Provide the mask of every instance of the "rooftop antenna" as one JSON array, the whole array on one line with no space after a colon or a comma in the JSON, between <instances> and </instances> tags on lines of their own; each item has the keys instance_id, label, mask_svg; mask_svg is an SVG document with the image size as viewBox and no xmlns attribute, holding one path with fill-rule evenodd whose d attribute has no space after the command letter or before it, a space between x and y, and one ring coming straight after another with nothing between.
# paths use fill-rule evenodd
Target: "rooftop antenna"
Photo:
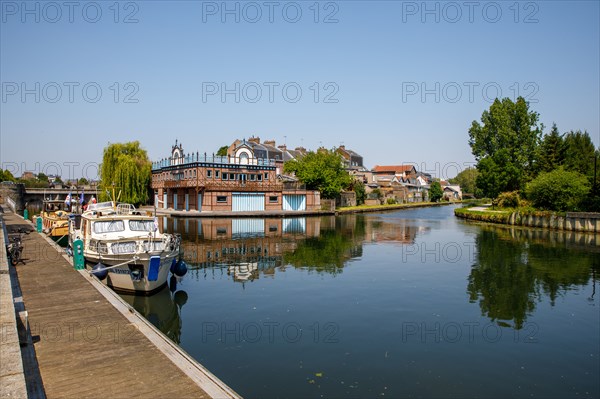
<instances>
[{"instance_id":1,"label":"rooftop antenna","mask_svg":"<svg viewBox=\"0 0 600 399\"><path fill-rule=\"evenodd\" d=\"M287 139L287 137L288 136L284 135L284 145L288 144L286 143Z\"/></svg>"}]
</instances>

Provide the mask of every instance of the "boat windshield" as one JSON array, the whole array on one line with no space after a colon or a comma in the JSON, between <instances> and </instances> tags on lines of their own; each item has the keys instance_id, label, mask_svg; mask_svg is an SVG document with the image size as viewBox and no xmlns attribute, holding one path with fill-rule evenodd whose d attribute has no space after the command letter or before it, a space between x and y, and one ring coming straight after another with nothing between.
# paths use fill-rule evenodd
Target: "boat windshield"
<instances>
[{"instance_id":1,"label":"boat windshield","mask_svg":"<svg viewBox=\"0 0 600 399\"><path fill-rule=\"evenodd\" d=\"M91 211L96 210L110 208L114 207L113 206L112 202L108 201L110 202L105 202L95 203L89 204L87 210Z\"/></svg>"},{"instance_id":2,"label":"boat windshield","mask_svg":"<svg viewBox=\"0 0 600 399\"><path fill-rule=\"evenodd\" d=\"M97 221L93 223L93 229L95 233L103 233L116 232L120 232L125 230L125 228L123 220L112 220L110 221Z\"/></svg>"}]
</instances>

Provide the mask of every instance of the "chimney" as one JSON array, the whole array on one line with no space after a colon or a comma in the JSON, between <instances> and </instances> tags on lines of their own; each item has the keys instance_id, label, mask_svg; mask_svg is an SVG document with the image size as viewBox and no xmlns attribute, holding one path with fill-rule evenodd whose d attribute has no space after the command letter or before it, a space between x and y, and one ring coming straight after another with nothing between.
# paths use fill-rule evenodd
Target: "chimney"
<instances>
[{"instance_id":1,"label":"chimney","mask_svg":"<svg viewBox=\"0 0 600 399\"><path fill-rule=\"evenodd\" d=\"M339 149L344 150L345 150L345 145L341 145L340 144Z\"/></svg>"},{"instance_id":2,"label":"chimney","mask_svg":"<svg viewBox=\"0 0 600 399\"><path fill-rule=\"evenodd\" d=\"M253 136L247 140L250 142L254 142L252 143L260 144L260 139L259 137L255 137Z\"/></svg>"},{"instance_id":3,"label":"chimney","mask_svg":"<svg viewBox=\"0 0 600 399\"><path fill-rule=\"evenodd\" d=\"M266 140L265 139L264 144L267 145L275 146L276 143L275 140Z\"/></svg>"},{"instance_id":4,"label":"chimney","mask_svg":"<svg viewBox=\"0 0 600 399\"><path fill-rule=\"evenodd\" d=\"M287 146L285 145L281 145L277 147L279 148L279 149L283 151L287 151Z\"/></svg>"}]
</instances>

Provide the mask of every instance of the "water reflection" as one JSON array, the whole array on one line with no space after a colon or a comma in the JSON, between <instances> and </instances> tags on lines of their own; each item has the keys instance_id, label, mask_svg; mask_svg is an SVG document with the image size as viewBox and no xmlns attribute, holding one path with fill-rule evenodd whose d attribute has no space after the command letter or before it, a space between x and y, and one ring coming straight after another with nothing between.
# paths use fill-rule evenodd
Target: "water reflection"
<instances>
[{"instance_id":1,"label":"water reflection","mask_svg":"<svg viewBox=\"0 0 600 399\"><path fill-rule=\"evenodd\" d=\"M167 286L156 294L151 296L141 296L121 294L122 298L137 311L174 342L178 344L181 342L181 332L182 326L181 311L187 300L187 293L181 289L173 293ZM173 280L169 283L173 286Z\"/></svg>"},{"instance_id":2,"label":"water reflection","mask_svg":"<svg viewBox=\"0 0 600 399\"><path fill-rule=\"evenodd\" d=\"M362 257L364 243L384 242L412 244L418 233L427 231L429 227L418 226L403 220L387 221L373 217L367 218L362 215L350 215L342 217L335 217L244 219L213 219L181 220L164 218L160 221L165 230L181 234L183 238L182 246L186 263L192 269L201 270L205 278L214 273L227 274L235 282L244 283L253 281L261 276L274 277L276 272L284 272L287 267L299 268L318 273L339 274L349 261Z\"/></svg>"},{"instance_id":3,"label":"water reflection","mask_svg":"<svg viewBox=\"0 0 600 399\"><path fill-rule=\"evenodd\" d=\"M455 219L450 207L388 213L315 218L273 219L163 219L165 230L182 234L186 260L191 270L177 285L169 283L175 294L164 292L149 298L130 298L144 314L194 357L245 397L400 397L500 397L567 397L578 391L597 398L598 353L598 300L594 292L599 268L600 236L472 224ZM187 301L183 286L190 295L184 316L179 305ZM463 251L459 257L443 249L458 247ZM283 334L285 325L303 334ZM157 300L166 304L158 312L151 302ZM334 335L324 326L335 326Z\"/></svg>"},{"instance_id":4,"label":"water reflection","mask_svg":"<svg viewBox=\"0 0 600 399\"><path fill-rule=\"evenodd\" d=\"M543 296L547 296L554 307L557 298L565 296L567 292L585 287L592 280L591 292L585 294L588 301L594 301L597 274L600 269L600 239L599 235L502 227L482 226L476 237L476 258L469 276L467 289L471 303L477 301L483 314L500 325L521 329L528 316L532 314Z\"/></svg>"}]
</instances>

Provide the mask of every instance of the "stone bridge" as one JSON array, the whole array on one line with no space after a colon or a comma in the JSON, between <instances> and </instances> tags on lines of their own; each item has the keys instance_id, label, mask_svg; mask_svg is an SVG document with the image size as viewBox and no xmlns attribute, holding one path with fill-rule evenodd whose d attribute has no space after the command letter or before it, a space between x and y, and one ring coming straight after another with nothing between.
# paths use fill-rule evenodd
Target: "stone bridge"
<instances>
[{"instance_id":1,"label":"stone bridge","mask_svg":"<svg viewBox=\"0 0 600 399\"><path fill-rule=\"evenodd\" d=\"M82 188L77 189L61 188L26 188L22 183L16 183L2 182L0 185L0 205L9 207L12 211L22 215L25 208L29 209L30 213L41 210L42 203L44 199L59 200L64 200L70 192L74 198L80 198ZM84 200L86 203L90 201L92 196L97 196L96 190L91 188L84 189Z\"/></svg>"}]
</instances>

